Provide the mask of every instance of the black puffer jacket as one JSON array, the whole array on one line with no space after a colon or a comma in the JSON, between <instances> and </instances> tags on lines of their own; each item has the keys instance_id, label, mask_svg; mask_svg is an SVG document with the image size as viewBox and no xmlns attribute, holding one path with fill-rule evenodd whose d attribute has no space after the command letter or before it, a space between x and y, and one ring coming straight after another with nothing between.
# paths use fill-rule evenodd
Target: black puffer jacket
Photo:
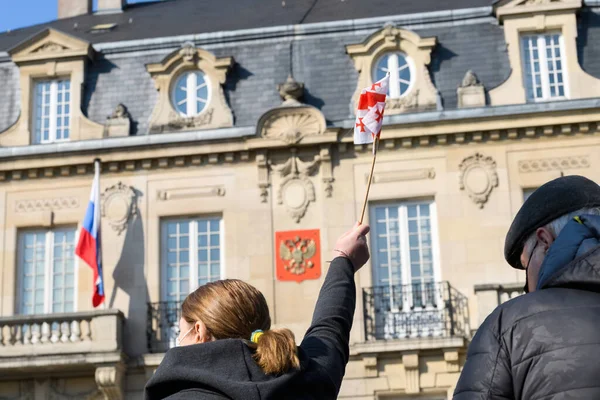
<instances>
[{"instance_id":1,"label":"black puffer jacket","mask_svg":"<svg viewBox=\"0 0 600 400\"><path fill-rule=\"evenodd\" d=\"M600 399L600 245L600 217L584 216L583 223L569 222L551 247L542 266L537 291L517 298L501 305L481 325L469 348L466 362L454 394L454 400L481 399L521 399L525 400Z\"/></svg>"}]
</instances>

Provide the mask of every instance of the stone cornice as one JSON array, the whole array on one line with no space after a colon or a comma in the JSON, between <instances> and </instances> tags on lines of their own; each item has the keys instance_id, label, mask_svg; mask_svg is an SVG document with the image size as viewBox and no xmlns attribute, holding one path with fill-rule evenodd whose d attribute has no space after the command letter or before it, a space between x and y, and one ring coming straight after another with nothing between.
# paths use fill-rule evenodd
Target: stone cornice
<instances>
[{"instance_id":1,"label":"stone cornice","mask_svg":"<svg viewBox=\"0 0 600 400\"><path fill-rule=\"evenodd\" d=\"M348 129L329 127L323 134L304 137L300 143L290 144L280 140L258 137L253 127L222 129L218 130L119 138L25 147L0 148L0 181L62 177L92 174L92 162L95 157L101 157L104 173L125 173L142 170L154 170L189 167L198 167L249 162L256 162L257 153L286 151L291 148L314 149L316 153L324 145L336 144L340 154L370 152L370 145L353 145L352 124L344 120L344 125L351 125ZM596 134L600 118L600 100L582 100L578 101L518 106L512 106L415 114L387 117L380 147L382 152L425 147L459 145L471 143L490 143L504 141L533 140L539 138Z\"/></svg>"}]
</instances>

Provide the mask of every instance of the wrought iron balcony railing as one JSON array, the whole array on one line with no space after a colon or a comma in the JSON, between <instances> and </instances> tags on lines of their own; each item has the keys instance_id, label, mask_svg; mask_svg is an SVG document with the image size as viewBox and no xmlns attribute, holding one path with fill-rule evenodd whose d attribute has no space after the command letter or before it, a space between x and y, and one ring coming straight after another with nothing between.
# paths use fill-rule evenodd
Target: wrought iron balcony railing
<instances>
[{"instance_id":1,"label":"wrought iron balcony railing","mask_svg":"<svg viewBox=\"0 0 600 400\"><path fill-rule=\"evenodd\" d=\"M363 288L363 306L366 341L408 338L443 337L468 337L469 331L468 298L445 282L417 283L406 285L398 285Z\"/></svg>"},{"instance_id":2,"label":"wrought iron balcony railing","mask_svg":"<svg viewBox=\"0 0 600 400\"><path fill-rule=\"evenodd\" d=\"M163 302L149 303L147 311L148 313L147 339L148 343L148 348L151 353L161 353L165 352L170 348L175 346L175 341L179 331L178 325L181 314L181 302L173 302Z\"/></svg>"}]
</instances>

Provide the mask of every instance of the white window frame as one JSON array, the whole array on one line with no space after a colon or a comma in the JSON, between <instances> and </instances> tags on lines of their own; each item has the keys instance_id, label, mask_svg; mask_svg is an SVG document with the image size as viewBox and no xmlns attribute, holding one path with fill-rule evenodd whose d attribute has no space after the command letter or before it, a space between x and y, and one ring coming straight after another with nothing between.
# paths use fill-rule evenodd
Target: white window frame
<instances>
[{"instance_id":1,"label":"white window frame","mask_svg":"<svg viewBox=\"0 0 600 400\"><path fill-rule=\"evenodd\" d=\"M565 50L564 35L560 32L551 31L537 34L533 33L522 34L519 39L521 48L523 77L523 83L526 93L527 101L534 102L545 102L555 100L563 100L569 98L569 89L567 65L565 57ZM559 46L561 54L560 60L562 65L561 71L563 80L564 96L551 96L547 54L546 53L547 48L546 35L559 35ZM527 83L530 76L533 81L535 76L529 74L526 68L526 59L530 59L531 65L533 69L533 62L532 55L527 53L523 40L528 38L536 38L539 58L542 95L540 98L536 98L535 88L532 98L528 96L527 89ZM534 81L531 85L535 85Z\"/></svg>"},{"instance_id":2,"label":"white window frame","mask_svg":"<svg viewBox=\"0 0 600 400\"><path fill-rule=\"evenodd\" d=\"M42 229L31 228L19 229L17 232L18 239L17 248L17 281L16 312L19 315L23 315L23 296L24 291L23 284L23 277L22 252L24 249L24 234L34 232L45 233L44 264L44 272L45 276L44 285L44 309L43 314L51 314L53 303L53 280L54 238L55 230L60 229L74 229L74 248L78 241L79 233L77 227L71 226L61 226L53 229L49 229L41 228ZM78 311L78 290L79 268L79 257L73 255L74 281L73 313Z\"/></svg>"},{"instance_id":3,"label":"white window frame","mask_svg":"<svg viewBox=\"0 0 600 400\"><path fill-rule=\"evenodd\" d=\"M35 143L44 144L53 143L68 142L71 136L72 106L73 97L71 94L71 87L70 76L57 79L49 80L38 80L34 81L33 98L33 105L34 105L32 126L33 138ZM36 122L38 117L44 117L42 108L42 115L38 115L37 108L38 108L37 85L50 83L50 103L49 107L50 111L49 118L49 135L48 139L44 139L43 130L43 123L40 131L39 142L36 141L37 131ZM69 129L69 137L65 138L57 139L57 133L58 129L57 125L58 109L58 81L69 81L69 103L69 113L65 114L63 109L62 118L69 117L69 124L67 128ZM42 91L42 98L44 97L45 91ZM63 97L63 107L66 103Z\"/></svg>"},{"instance_id":4,"label":"white window frame","mask_svg":"<svg viewBox=\"0 0 600 400\"><path fill-rule=\"evenodd\" d=\"M402 98L408 95L412 90L415 84L415 68L414 61L406 53L399 51L392 51L380 55L375 61L372 72L373 82L377 81L377 74L378 66L383 57L388 56L388 63L387 68L390 73L389 90L388 97L394 99ZM404 93L400 94L401 88L400 83L400 79L398 71L398 54L405 58L410 72L410 80L408 87ZM395 59L396 61L395 65L390 65L390 60L392 60ZM397 56L392 59L391 55Z\"/></svg>"},{"instance_id":5,"label":"white window frame","mask_svg":"<svg viewBox=\"0 0 600 400\"><path fill-rule=\"evenodd\" d=\"M436 285L441 282L441 262L439 244L437 220L437 209L435 201L431 200L424 200L422 201L403 201L372 204L370 208L370 219L373 235L378 235L376 226L377 222L375 211L378 207L398 207L399 224L401 269L401 286L412 285L412 281L410 259L410 252L409 235L407 206L429 204L429 213L432 254L433 272L433 283ZM377 236L372 239L374 252L373 259L373 269L378 268L379 260L379 252L376 244ZM412 296L410 296L411 300L409 302L403 301L403 310L394 309L395 312L402 311L409 312L412 305ZM391 263L388 259L388 271L390 275L388 286L394 286L391 277ZM375 270L373 276L374 286L383 286L377 278ZM389 239L389 223L388 224L388 232L386 232ZM389 240L386 248L390 248ZM441 299L437 302L440 304Z\"/></svg>"},{"instance_id":6,"label":"white window frame","mask_svg":"<svg viewBox=\"0 0 600 400\"><path fill-rule=\"evenodd\" d=\"M219 275L219 279L225 279L226 275L224 241L225 236L224 227L224 222L222 216L196 216L192 217L177 217L161 218L160 223L161 235L160 252L161 266L160 264L161 288L161 301L168 301L168 279L167 275L168 253L168 233L167 224L170 222L188 222L189 226L188 230L190 239L189 242L190 246L189 263L189 277L188 294L194 291L198 286L198 262L197 258L198 248L198 220L219 220L219 262L220 268Z\"/></svg>"},{"instance_id":7,"label":"white window frame","mask_svg":"<svg viewBox=\"0 0 600 400\"><path fill-rule=\"evenodd\" d=\"M211 84L207 74L200 70L189 70L180 74L175 77L173 87L171 93L171 103L179 115L190 118L201 114L207 110L211 100ZM181 105L176 102L176 94L180 80L187 75L185 89L181 87L185 91L187 96L185 100L180 101L179 103L185 102L186 106L186 112L184 113L179 110L178 106ZM198 98L197 93L200 88L205 86L207 89L207 99L202 99ZM197 84L197 73L204 75L204 84L200 85ZM204 102L205 106L201 111L198 110L198 101Z\"/></svg>"}]
</instances>

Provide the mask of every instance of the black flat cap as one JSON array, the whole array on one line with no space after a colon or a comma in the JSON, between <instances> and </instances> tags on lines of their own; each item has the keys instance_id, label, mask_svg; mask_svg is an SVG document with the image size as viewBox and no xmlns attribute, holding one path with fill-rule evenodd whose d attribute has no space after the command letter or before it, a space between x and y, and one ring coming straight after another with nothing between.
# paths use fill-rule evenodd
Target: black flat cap
<instances>
[{"instance_id":1,"label":"black flat cap","mask_svg":"<svg viewBox=\"0 0 600 400\"><path fill-rule=\"evenodd\" d=\"M584 208L600 207L600 186L594 182L582 176L573 175L558 178L543 185L532 193L522 206L513 221L505 240L504 256L508 263L515 268L524 269L520 262L520 258L525 241L536 229L545 225L563 215Z\"/></svg>"}]
</instances>

